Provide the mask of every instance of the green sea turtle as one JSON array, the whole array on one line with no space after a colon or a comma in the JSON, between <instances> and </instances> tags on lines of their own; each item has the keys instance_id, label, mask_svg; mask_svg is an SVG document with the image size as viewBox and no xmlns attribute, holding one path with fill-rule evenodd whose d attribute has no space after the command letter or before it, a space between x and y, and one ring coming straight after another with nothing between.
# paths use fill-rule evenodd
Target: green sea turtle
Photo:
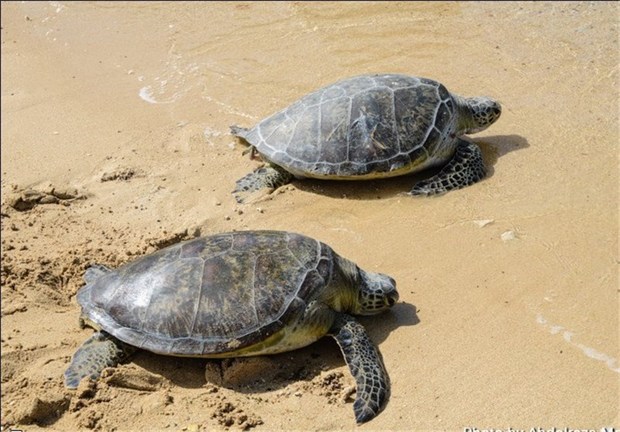
<instances>
[{"instance_id":1,"label":"green sea turtle","mask_svg":"<svg viewBox=\"0 0 620 432\"><path fill-rule=\"evenodd\" d=\"M270 165L260 168L238 180L234 192L239 202L252 192L265 188L273 189L291 181L293 177L344 180L358 180L384 178L413 173L435 166L444 166L439 173L414 185L409 194L414 195L433 195L464 187L482 179L486 174L479 146L460 138L463 134L474 133L485 129L499 118L501 111L500 103L486 97L465 98L451 93L440 83L431 79L392 74L359 76L343 80L306 95L283 110L261 121L250 129L231 126L232 134L245 139Z\"/></svg>"},{"instance_id":2,"label":"green sea turtle","mask_svg":"<svg viewBox=\"0 0 620 432\"><path fill-rule=\"evenodd\" d=\"M198 238L168 247L112 270L99 266L90 267L85 274L86 285L78 291L77 300L82 309L81 321L98 330L77 351L64 375L67 388L76 388L83 377L97 378L105 367L113 366L126 359L138 348L165 355L216 358L251 356L284 352L308 345L326 335L331 335L338 343L357 385L356 399L353 406L357 422L362 423L375 417L385 405L389 396L390 382L380 354L361 324L349 314L370 315L387 310L398 300L395 281L387 275L363 271L354 263L340 256L326 244L300 234L278 231L239 231Z\"/></svg>"}]
</instances>

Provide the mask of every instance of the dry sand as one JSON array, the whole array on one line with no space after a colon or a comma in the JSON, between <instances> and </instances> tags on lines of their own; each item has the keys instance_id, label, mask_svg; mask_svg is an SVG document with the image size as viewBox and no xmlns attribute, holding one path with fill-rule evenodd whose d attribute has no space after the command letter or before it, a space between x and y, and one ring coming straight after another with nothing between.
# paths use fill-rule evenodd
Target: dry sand
<instances>
[{"instance_id":1,"label":"dry sand","mask_svg":"<svg viewBox=\"0 0 620 432\"><path fill-rule=\"evenodd\" d=\"M619 427L618 260L618 3L128 3L2 2L2 426L32 430L202 430L249 428L256 430L355 430L351 393L353 382L335 343L327 338L302 350L263 359L219 362L161 357L143 351L129 363L107 371L104 379L69 392L62 386L62 374L73 352L93 331L78 329L76 295L86 266L96 262L114 266L184 238L230 230L265 228L297 231L318 238L367 269L388 273L397 280L402 301L388 314L362 320L381 350L392 381L392 396L384 412L359 430L433 430ZM434 77L459 95L492 95L503 103L503 117L488 130L471 138L482 147L491 174L480 184L436 198L411 198L399 194L411 188L414 177L356 183L297 181L257 204L237 205L230 193L235 180L257 166L227 131L230 124L249 126L310 91L345 77L379 71Z\"/></svg>"}]
</instances>

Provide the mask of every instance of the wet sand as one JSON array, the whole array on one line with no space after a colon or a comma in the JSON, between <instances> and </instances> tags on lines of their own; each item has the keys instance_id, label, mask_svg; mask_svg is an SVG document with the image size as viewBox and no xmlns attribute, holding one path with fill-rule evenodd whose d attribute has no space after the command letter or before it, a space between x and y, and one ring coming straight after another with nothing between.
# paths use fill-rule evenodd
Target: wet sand
<instances>
[{"instance_id":1,"label":"wet sand","mask_svg":"<svg viewBox=\"0 0 620 432\"><path fill-rule=\"evenodd\" d=\"M62 384L62 374L75 350L93 331L77 327L79 308L74 299L85 269L94 262L114 266L183 239L225 231L263 228L297 231L321 240L365 269L387 273L396 280L402 300L388 314L361 319L382 352L393 386L387 409L359 430L430 430L564 428L619 427L618 252L618 3L123 3L2 3L2 342L2 426L32 430L343 430L356 430L350 389L354 382L335 343L328 338L301 350L267 358L222 362L164 357L142 352L98 381L69 392ZM249 126L313 90L348 76L390 72L431 77L464 96L489 95L501 101L504 112L496 125L470 138L481 146L490 174L476 185L435 198L413 198L403 195L421 176L362 182L294 181L260 202L239 206L230 193L236 180L258 166L228 131L229 124Z\"/></svg>"}]
</instances>

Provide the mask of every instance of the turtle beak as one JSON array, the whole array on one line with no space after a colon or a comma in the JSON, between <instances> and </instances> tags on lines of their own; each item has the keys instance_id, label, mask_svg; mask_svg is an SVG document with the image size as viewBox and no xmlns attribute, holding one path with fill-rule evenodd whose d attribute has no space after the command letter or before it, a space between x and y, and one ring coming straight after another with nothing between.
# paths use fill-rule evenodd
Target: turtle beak
<instances>
[{"instance_id":1,"label":"turtle beak","mask_svg":"<svg viewBox=\"0 0 620 432\"><path fill-rule=\"evenodd\" d=\"M388 306L391 307L395 304L397 300L396 300L392 297L388 297Z\"/></svg>"},{"instance_id":2,"label":"turtle beak","mask_svg":"<svg viewBox=\"0 0 620 432\"><path fill-rule=\"evenodd\" d=\"M386 277L389 281L389 289L386 289L386 295L387 303L388 307L392 307L395 303L396 304L399 299L399 295L396 289L396 281L392 278L386 275Z\"/></svg>"},{"instance_id":3,"label":"turtle beak","mask_svg":"<svg viewBox=\"0 0 620 432\"><path fill-rule=\"evenodd\" d=\"M388 294L387 298L388 306L391 307L395 305L393 304L396 304L399 298L399 295L397 291L395 290L394 289L393 293Z\"/></svg>"}]
</instances>

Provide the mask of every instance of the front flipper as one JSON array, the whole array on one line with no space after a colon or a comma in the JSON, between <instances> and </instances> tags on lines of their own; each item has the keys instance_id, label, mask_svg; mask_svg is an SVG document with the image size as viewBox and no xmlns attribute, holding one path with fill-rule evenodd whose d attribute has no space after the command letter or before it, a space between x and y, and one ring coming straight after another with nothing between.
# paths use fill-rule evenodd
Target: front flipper
<instances>
[{"instance_id":1,"label":"front flipper","mask_svg":"<svg viewBox=\"0 0 620 432\"><path fill-rule=\"evenodd\" d=\"M411 195L433 195L442 194L449 191L462 188L477 182L486 176L486 171L480 149L476 144L460 139L459 139L455 153L453 157L441 170L438 174L426 180L416 183L409 193Z\"/></svg>"},{"instance_id":2,"label":"front flipper","mask_svg":"<svg viewBox=\"0 0 620 432\"><path fill-rule=\"evenodd\" d=\"M357 423L361 424L374 418L384 407L389 397L390 391L390 381L383 362L381 355L361 324L352 317L345 314L339 314L329 332L337 341L344 355L345 359L356 382L356 397L353 407Z\"/></svg>"},{"instance_id":3,"label":"front flipper","mask_svg":"<svg viewBox=\"0 0 620 432\"><path fill-rule=\"evenodd\" d=\"M243 177L236 182L236 187L233 193L238 203L242 203L246 201L248 196L253 192L259 191L266 188L270 192L283 185L288 183L292 180L293 175L278 166L267 165L263 167L259 168Z\"/></svg>"},{"instance_id":4,"label":"front flipper","mask_svg":"<svg viewBox=\"0 0 620 432\"><path fill-rule=\"evenodd\" d=\"M112 367L127 359L132 354L136 351L136 348L124 343L105 332L101 331L96 333L90 338L78 349L74 355L71 363L64 374L64 378L65 386L70 389L77 388L79 383L83 378L88 377L95 379L99 377L103 369L107 367Z\"/></svg>"}]
</instances>

